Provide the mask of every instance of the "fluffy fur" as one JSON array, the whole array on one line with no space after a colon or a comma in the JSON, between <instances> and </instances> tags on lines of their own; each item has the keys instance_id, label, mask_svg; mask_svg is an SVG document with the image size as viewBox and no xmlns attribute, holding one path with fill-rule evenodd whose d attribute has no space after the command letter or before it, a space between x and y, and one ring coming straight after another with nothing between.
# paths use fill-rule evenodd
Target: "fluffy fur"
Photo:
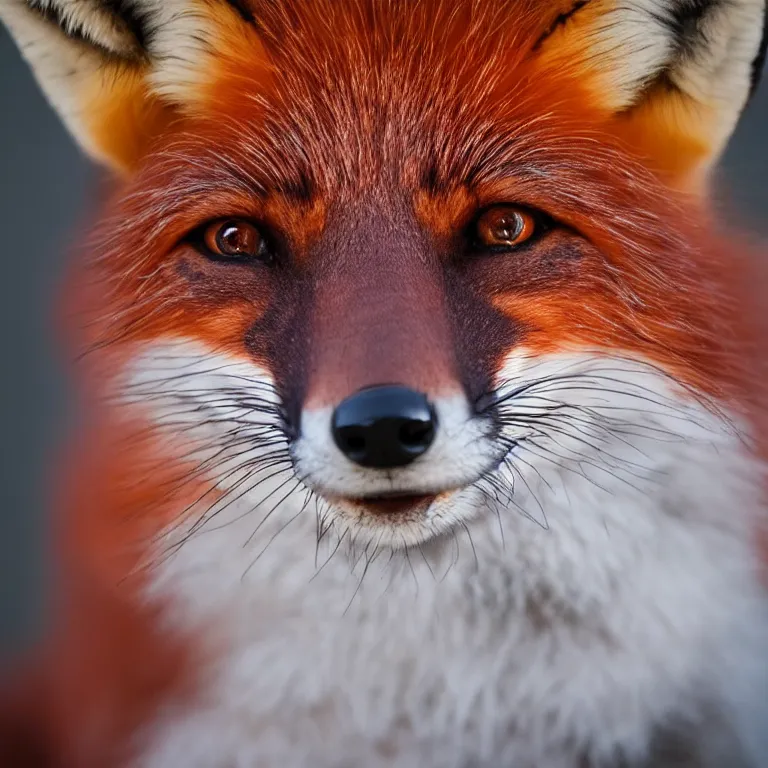
<instances>
[{"instance_id":1,"label":"fluffy fur","mask_svg":"<svg viewBox=\"0 0 768 768\"><path fill-rule=\"evenodd\" d=\"M694 403L656 367L613 355L583 353L532 358L520 350L506 362L505 439L518 441L507 462L451 499L452 514L463 524L435 540L429 519L405 532L399 546L358 527L327 505L310 505L290 466L259 473L258 446L222 469L228 491L220 500L193 511L194 525L175 527L160 543L148 593L175 606L167 620L191 633L208 626L213 657L199 705L163 717L149 729L152 741L139 766L462 766L573 767L575 755L593 765L665 765L663 729L680 729L683 753L697 765L736 766L761 744L768 616L765 598L754 577L759 565L751 543L757 484L756 466L728 420ZM149 345L134 366L156 397L150 408L160 423L177 413L197 414L207 442L225 447L240 414L227 399L232 376L254 382L237 386L241 397L269 404L270 379L244 363L190 344ZM764 765L764 753L754 751L755 765ZM253 427L263 435L266 416ZM313 447L298 449L305 461ZM450 438L460 451L460 432Z\"/></svg>"},{"instance_id":2,"label":"fluffy fur","mask_svg":"<svg viewBox=\"0 0 768 768\"><path fill-rule=\"evenodd\" d=\"M754 23L764 8L763 0L738 0L734 2L710 2L699 0L638 0L634 3L593 1L574 4L572 15L556 27L543 43L554 46L572 40L587 44L580 49L589 57L594 57L590 65L606 80L603 91L615 109L624 109L636 103L639 94L662 75L684 95L705 106L719 102L726 107L725 113L739 112L750 90L754 57L762 39L762 28ZM587 40L577 41L581 33Z\"/></svg>"},{"instance_id":3,"label":"fluffy fur","mask_svg":"<svg viewBox=\"0 0 768 768\"><path fill-rule=\"evenodd\" d=\"M124 0L115 4L97 0L1 0L0 16L13 32L49 98L87 149L102 160L115 161L93 138L93 119L110 111L100 98L90 104L106 66L110 80L140 79L148 90L131 94L136 111L150 92L183 109L203 109L214 81L210 74L221 60L246 61L243 51L262 53L252 34L259 9L239 0ZM765 8L764 0L638 0L628 3L611 0L571 0L555 3L528 4L543 22L536 43L556 66L577 66L595 82L594 97L616 112L638 105L649 87L662 80L671 87L686 112L703 111L709 124L709 140L721 149L732 131L756 79L755 60L764 34L759 19ZM679 103L665 111L678 112Z\"/></svg>"},{"instance_id":4,"label":"fluffy fur","mask_svg":"<svg viewBox=\"0 0 768 768\"><path fill-rule=\"evenodd\" d=\"M0 10L63 117L86 147L122 170L68 286L68 317L88 415L62 470L55 518L56 592L51 628L10 697L0 697L0 763L48 768L404 765L465 768L644 768L765 766L767 598L760 532L766 523L764 343L750 252L713 225L706 178L745 102L761 58L762 4L749 0L546 1L424 0L136 0L85 2L0 0ZM365 387L395 383L424 393L438 413L435 443L410 466L377 470L355 466L332 442L331 415L338 404ZM535 237L513 248L487 242L478 225L491 210L530 216ZM230 220L245 220L262 247L248 257L225 258L209 235Z\"/></svg>"}]
</instances>

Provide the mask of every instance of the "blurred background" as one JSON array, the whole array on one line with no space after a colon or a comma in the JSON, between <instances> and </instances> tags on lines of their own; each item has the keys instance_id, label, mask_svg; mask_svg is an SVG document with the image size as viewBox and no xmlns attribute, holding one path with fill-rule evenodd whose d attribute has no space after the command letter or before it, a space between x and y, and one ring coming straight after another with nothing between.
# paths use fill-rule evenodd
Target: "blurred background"
<instances>
[{"instance_id":1,"label":"blurred background","mask_svg":"<svg viewBox=\"0 0 768 768\"><path fill-rule=\"evenodd\" d=\"M0 240L3 258L0 282L0 469L0 655L26 643L40 631L45 613L47 478L52 460L66 430L68 409L67 383L55 339L54 301L70 245L76 242L87 206L97 191L98 171L89 165L60 126L6 33L0 28ZM720 172L719 193L730 214L740 217L757 234L768 237L768 79L748 109L725 158Z\"/></svg>"}]
</instances>

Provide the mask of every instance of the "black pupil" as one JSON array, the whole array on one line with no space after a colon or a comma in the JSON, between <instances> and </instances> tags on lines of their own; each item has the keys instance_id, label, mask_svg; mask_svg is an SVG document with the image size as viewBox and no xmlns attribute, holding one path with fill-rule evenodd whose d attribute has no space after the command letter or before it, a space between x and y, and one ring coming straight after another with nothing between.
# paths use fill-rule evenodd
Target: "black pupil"
<instances>
[{"instance_id":1,"label":"black pupil","mask_svg":"<svg viewBox=\"0 0 768 768\"><path fill-rule=\"evenodd\" d=\"M250 229L235 223L231 223L223 226L220 230L217 239L217 244L222 252L229 255L253 255L256 243L254 234Z\"/></svg>"},{"instance_id":2,"label":"black pupil","mask_svg":"<svg viewBox=\"0 0 768 768\"><path fill-rule=\"evenodd\" d=\"M520 235L524 227L524 222L520 214L514 213L503 216L495 228L495 236L499 241L508 242L514 242Z\"/></svg>"}]
</instances>

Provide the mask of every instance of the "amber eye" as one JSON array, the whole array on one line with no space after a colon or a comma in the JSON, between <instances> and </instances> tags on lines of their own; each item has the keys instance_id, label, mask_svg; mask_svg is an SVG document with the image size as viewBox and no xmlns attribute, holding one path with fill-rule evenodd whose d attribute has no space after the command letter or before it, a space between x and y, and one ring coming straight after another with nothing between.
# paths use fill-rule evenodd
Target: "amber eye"
<instances>
[{"instance_id":1,"label":"amber eye","mask_svg":"<svg viewBox=\"0 0 768 768\"><path fill-rule=\"evenodd\" d=\"M206 226L202 235L202 242L209 254L215 258L238 260L245 260L265 257L267 252L265 240L257 226L245 220L230 219L216 221Z\"/></svg>"},{"instance_id":2,"label":"amber eye","mask_svg":"<svg viewBox=\"0 0 768 768\"><path fill-rule=\"evenodd\" d=\"M532 238L537 229L537 221L531 213L522 208L514 206L496 206L484 212L476 222L476 237L479 244L484 247L493 248L510 248L518 246Z\"/></svg>"}]
</instances>

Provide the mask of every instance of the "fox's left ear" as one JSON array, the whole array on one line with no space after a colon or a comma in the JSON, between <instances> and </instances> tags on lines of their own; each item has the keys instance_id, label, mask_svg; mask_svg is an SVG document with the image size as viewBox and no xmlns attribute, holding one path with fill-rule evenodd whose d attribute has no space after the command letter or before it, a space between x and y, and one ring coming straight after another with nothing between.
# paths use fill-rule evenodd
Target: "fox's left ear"
<instances>
[{"instance_id":1,"label":"fox's left ear","mask_svg":"<svg viewBox=\"0 0 768 768\"><path fill-rule=\"evenodd\" d=\"M722 152L762 72L766 49L766 0L566 0L546 4L552 18L536 46L544 65L571 71L588 89L591 101L613 114L617 131L648 157L650 163L684 186L699 182Z\"/></svg>"},{"instance_id":2,"label":"fox's left ear","mask_svg":"<svg viewBox=\"0 0 768 768\"><path fill-rule=\"evenodd\" d=\"M256 75L267 60L247 0L0 0L0 21L4 22L30 65L42 89L68 129L89 154L116 170L127 171L136 166L157 134L180 117L206 109L206 102L216 91L217 79L224 67Z\"/></svg>"}]
</instances>

